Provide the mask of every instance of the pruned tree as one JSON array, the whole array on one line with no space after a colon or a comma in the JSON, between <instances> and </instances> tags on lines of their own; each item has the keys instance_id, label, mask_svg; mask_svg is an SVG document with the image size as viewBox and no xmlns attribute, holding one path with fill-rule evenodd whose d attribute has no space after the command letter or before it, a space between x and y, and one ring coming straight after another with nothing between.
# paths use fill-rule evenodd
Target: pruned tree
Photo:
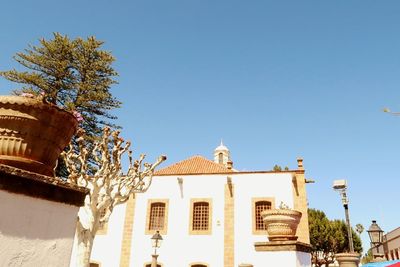
<instances>
[{"instance_id":1,"label":"pruned tree","mask_svg":"<svg viewBox=\"0 0 400 267\"><path fill-rule=\"evenodd\" d=\"M126 202L132 194L146 191L149 187L152 181L152 176L155 168L167 158L161 155L154 164L147 163L143 163L146 155L141 154L138 160L133 161L129 141L125 142L119 135L119 131L111 131L109 127L104 128L101 140L95 143L93 149L88 148L86 141L84 129L78 130L77 136L78 150L74 149L70 145L70 149L62 154L69 172L68 181L76 185L89 189L89 194L86 196L84 206L80 208L78 215L78 220L76 233L78 241L78 253L77 258L79 266L85 267L89 266L91 252L95 235L101 223L107 223L112 212L115 206ZM128 152L129 164L126 174L124 174L121 161L122 156ZM90 169L89 156L90 154L97 164L95 169Z\"/></svg>"}]
</instances>

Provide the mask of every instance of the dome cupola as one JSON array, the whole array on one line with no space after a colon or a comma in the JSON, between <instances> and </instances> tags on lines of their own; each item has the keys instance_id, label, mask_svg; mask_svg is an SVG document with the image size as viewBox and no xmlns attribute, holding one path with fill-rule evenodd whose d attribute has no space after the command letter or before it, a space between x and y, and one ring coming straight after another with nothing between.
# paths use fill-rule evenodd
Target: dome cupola
<instances>
[{"instance_id":1,"label":"dome cupola","mask_svg":"<svg viewBox=\"0 0 400 267\"><path fill-rule=\"evenodd\" d=\"M219 146L214 150L214 162L225 166L226 168L228 165L228 161L229 163L231 161L230 156L230 152L228 148L223 144L222 139L221 142Z\"/></svg>"}]
</instances>

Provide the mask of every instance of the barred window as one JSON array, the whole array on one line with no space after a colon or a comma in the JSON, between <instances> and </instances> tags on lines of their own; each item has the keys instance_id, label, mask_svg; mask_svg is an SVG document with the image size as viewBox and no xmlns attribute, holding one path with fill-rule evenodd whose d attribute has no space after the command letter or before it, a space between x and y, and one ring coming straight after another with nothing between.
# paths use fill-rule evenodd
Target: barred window
<instances>
[{"instance_id":1,"label":"barred window","mask_svg":"<svg viewBox=\"0 0 400 267\"><path fill-rule=\"evenodd\" d=\"M267 201L257 201L255 204L255 222L256 230L266 230L266 227L263 221L261 214L262 211L269 209L271 209L271 202Z\"/></svg>"},{"instance_id":2,"label":"barred window","mask_svg":"<svg viewBox=\"0 0 400 267\"><path fill-rule=\"evenodd\" d=\"M156 202L151 204L150 211L149 225L148 228L150 230L163 230L164 228L165 214L165 203L160 202Z\"/></svg>"},{"instance_id":3,"label":"barred window","mask_svg":"<svg viewBox=\"0 0 400 267\"><path fill-rule=\"evenodd\" d=\"M103 235L107 234L108 223L103 221L104 222L99 222L98 227L98 229L96 233L98 235ZM99 216L100 219L104 217L105 216L107 211L105 207L104 209L101 210Z\"/></svg>"},{"instance_id":4,"label":"barred window","mask_svg":"<svg viewBox=\"0 0 400 267\"><path fill-rule=\"evenodd\" d=\"M105 208L100 211L100 215L99 218L104 218L104 217L106 214L106 208ZM104 229L105 225L105 224L104 220L103 222L99 222L99 229Z\"/></svg>"},{"instance_id":5,"label":"barred window","mask_svg":"<svg viewBox=\"0 0 400 267\"><path fill-rule=\"evenodd\" d=\"M193 204L193 214L192 229L193 231L204 230L208 230L209 226L209 203L207 202L197 202Z\"/></svg>"}]
</instances>

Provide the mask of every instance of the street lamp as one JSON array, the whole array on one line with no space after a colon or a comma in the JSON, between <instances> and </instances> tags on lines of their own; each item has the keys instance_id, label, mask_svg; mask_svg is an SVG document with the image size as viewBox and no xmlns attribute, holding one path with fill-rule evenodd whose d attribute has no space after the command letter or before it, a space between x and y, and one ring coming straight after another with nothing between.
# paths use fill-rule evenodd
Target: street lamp
<instances>
[{"instance_id":1,"label":"street lamp","mask_svg":"<svg viewBox=\"0 0 400 267\"><path fill-rule=\"evenodd\" d=\"M349 247L350 253L354 253L354 249L352 233L349 215L348 204L349 203L346 190L347 190L347 181L345 180L335 180L333 184L333 188L334 190L339 192L341 196L342 200L342 203L345 210L346 223L347 225L348 231Z\"/></svg>"},{"instance_id":2,"label":"street lamp","mask_svg":"<svg viewBox=\"0 0 400 267\"><path fill-rule=\"evenodd\" d=\"M159 231L155 231L157 232L151 237L152 245L153 249L154 247L154 254L152 254L152 260L151 267L157 267L157 259L158 255L157 252L157 248L160 248L161 244L163 239Z\"/></svg>"},{"instance_id":3,"label":"street lamp","mask_svg":"<svg viewBox=\"0 0 400 267\"><path fill-rule=\"evenodd\" d=\"M384 260L383 259L383 254L379 253L379 247L383 242L383 231L376 222L376 220L372 220L372 224L371 225L367 231L371 242L372 248L377 248L377 253L374 253L372 249L372 251L374 261Z\"/></svg>"}]
</instances>

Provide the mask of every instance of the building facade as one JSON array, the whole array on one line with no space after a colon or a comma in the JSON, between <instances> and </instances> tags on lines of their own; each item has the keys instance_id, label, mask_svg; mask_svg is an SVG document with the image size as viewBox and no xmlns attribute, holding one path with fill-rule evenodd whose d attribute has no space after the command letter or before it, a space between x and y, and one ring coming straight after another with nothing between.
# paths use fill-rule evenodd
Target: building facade
<instances>
[{"instance_id":1,"label":"building facade","mask_svg":"<svg viewBox=\"0 0 400 267\"><path fill-rule=\"evenodd\" d=\"M92 255L93 266L102 266L145 267L150 265L153 252L150 239L155 232L159 231L163 238L162 246L158 250L158 264L163 267L233 267L245 263L258 267L265 266L309 266L309 254L300 252L274 252L260 253L255 250L254 243L267 241L267 234L260 213L266 209L277 208L281 202L303 213L297 232L300 242L309 243L306 190L303 164L302 159L298 159L298 169L283 171L238 171L233 168L229 150L222 143L214 150L214 161L200 156L194 156L156 171L152 184L146 193L133 196L127 203L116 208L109 221L96 237ZM275 263L279 265L267 265Z\"/></svg>"},{"instance_id":2,"label":"building facade","mask_svg":"<svg viewBox=\"0 0 400 267\"><path fill-rule=\"evenodd\" d=\"M399 260L400 258L400 227L397 228L387 233L383 236L383 243L380 245L371 249L373 249L373 254L375 254L382 253L386 259L387 260Z\"/></svg>"}]
</instances>

